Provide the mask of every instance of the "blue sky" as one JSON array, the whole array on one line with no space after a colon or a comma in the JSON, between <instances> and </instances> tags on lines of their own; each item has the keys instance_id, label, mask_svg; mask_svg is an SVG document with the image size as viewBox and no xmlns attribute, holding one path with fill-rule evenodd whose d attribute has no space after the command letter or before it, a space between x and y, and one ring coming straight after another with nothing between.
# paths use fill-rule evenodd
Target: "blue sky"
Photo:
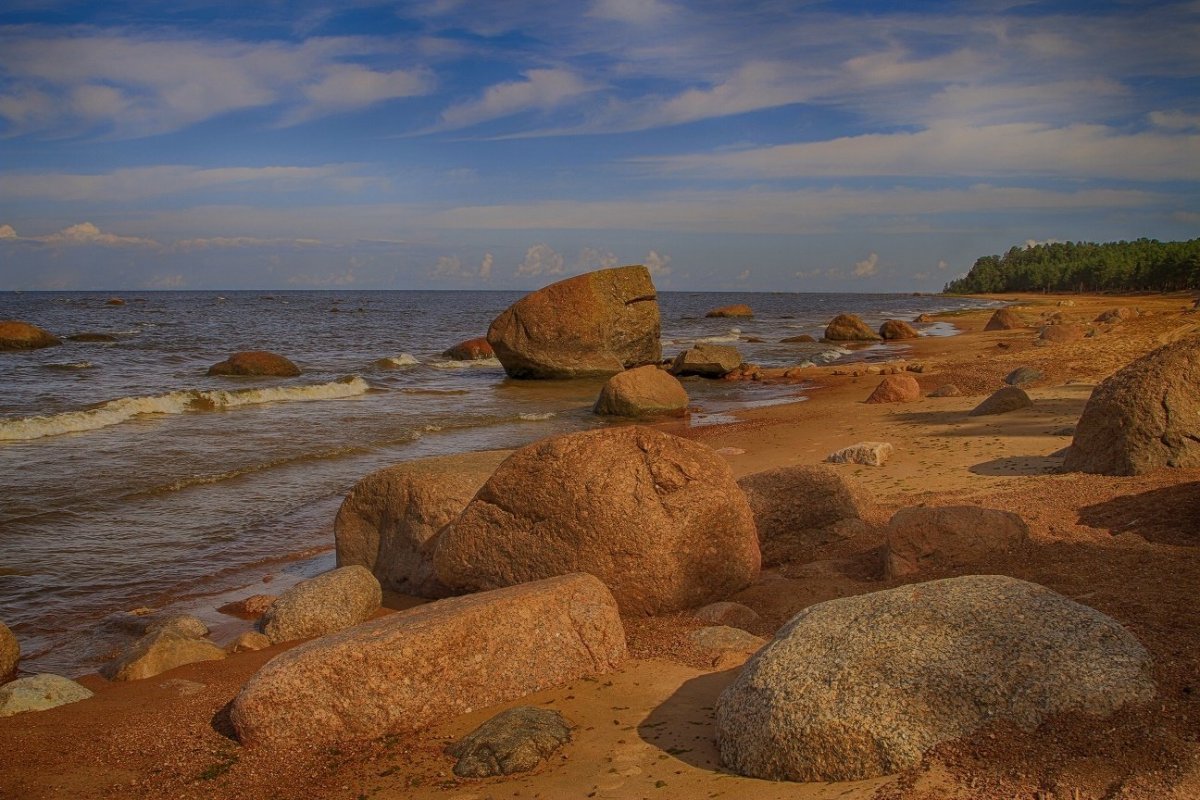
<instances>
[{"instance_id":1,"label":"blue sky","mask_svg":"<svg viewBox=\"0 0 1200 800\"><path fill-rule=\"evenodd\" d=\"M7 1L0 10L0 289L529 288L607 264L646 263L662 290L935 291L982 256L1028 241L1195 238L1200 226L1200 2L854 2L650 0L215 3L181 0L171 4Z\"/></svg>"}]
</instances>

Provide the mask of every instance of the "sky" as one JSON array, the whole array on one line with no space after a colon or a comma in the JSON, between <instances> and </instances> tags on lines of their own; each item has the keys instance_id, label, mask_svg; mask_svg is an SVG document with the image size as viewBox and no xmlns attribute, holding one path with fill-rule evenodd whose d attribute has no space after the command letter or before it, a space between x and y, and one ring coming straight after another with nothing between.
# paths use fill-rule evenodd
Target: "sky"
<instances>
[{"instance_id":1,"label":"sky","mask_svg":"<svg viewBox=\"0 0 1200 800\"><path fill-rule=\"evenodd\" d=\"M7 0L0 8L0 290L305 289L527 289L604 266L645 263L660 290L824 292L936 291L982 256L1037 242L1200 237L1200 2L1022 0L807 2L800 0L431 0L427 2L264 0L254 3Z\"/></svg>"}]
</instances>

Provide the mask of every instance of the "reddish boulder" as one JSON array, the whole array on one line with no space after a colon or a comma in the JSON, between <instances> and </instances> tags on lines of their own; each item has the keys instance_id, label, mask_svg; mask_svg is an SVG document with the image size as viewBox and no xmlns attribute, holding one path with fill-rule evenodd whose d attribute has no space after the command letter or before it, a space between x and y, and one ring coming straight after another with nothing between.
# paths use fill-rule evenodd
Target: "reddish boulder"
<instances>
[{"instance_id":1,"label":"reddish boulder","mask_svg":"<svg viewBox=\"0 0 1200 800\"><path fill-rule=\"evenodd\" d=\"M1005 386L992 394L970 412L968 416L980 416L1001 414L1032 406L1032 400L1024 390L1016 386Z\"/></svg>"},{"instance_id":2,"label":"reddish boulder","mask_svg":"<svg viewBox=\"0 0 1200 800\"><path fill-rule=\"evenodd\" d=\"M895 340L914 339L919 337L918 331L907 323L901 320L886 320L881 326L879 330L879 336L885 340Z\"/></svg>"},{"instance_id":3,"label":"reddish boulder","mask_svg":"<svg viewBox=\"0 0 1200 800\"><path fill-rule=\"evenodd\" d=\"M464 341L444 351L443 356L449 359L459 361L482 360L495 358L495 352L485 337L479 337Z\"/></svg>"},{"instance_id":4,"label":"reddish boulder","mask_svg":"<svg viewBox=\"0 0 1200 800\"><path fill-rule=\"evenodd\" d=\"M1055 343L1070 343L1079 341L1085 338L1086 332L1082 326L1075 324L1061 324L1047 325L1041 328L1039 335L1039 340Z\"/></svg>"},{"instance_id":5,"label":"reddish boulder","mask_svg":"<svg viewBox=\"0 0 1200 800\"><path fill-rule=\"evenodd\" d=\"M495 588L572 572L587 572L600 578L612 591L624 613L648 615L679 610L721 600L750 584L758 575L760 555L752 513L724 458L699 443L643 427L629 425L552 437L515 451L483 486L459 519L442 532L434 557L437 576L447 587L467 591Z\"/></svg>"},{"instance_id":6,"label":"reddish boulder","mask_svg":"<svg viewBox=\"0 0 1200 800\"><path fill-rule=\"evenodd\" d=\"M1163 467L1200 467L1200 337L1193 336L1164 346L1133 362L1098 385L1085 406L1064 464L1064 470L1113 475L1138 475Z\"/></svg>"},{"instance_id":7,"label":"reddish boulder","mask_svg":"<svg viewBox=\"0 0 1200 800\"><path fill-rule=\"evenodd\" d=\"M753 311L748 305L742 304L735 304L714 309L706 313L706 317L713 318L746 318L753 317Z\"/></svg>"},{"instance_id":8,"label":"reddish boulder","mask_svg":"<svg viewBox=\"0 0 1200 800\"><path fill-rule=\"evenodd\" d=\"M4 683L15 676L16 670L20 657L20 648L19 643L15 636L5 624L0 621L0 683Z\"/></svg>"},{"instance_id":9,"label":"reddish boulder","mask_svg":"<svg viewBox=\"0 0 1200 800\"><path fill-rule=\"evenodd\" d=\"M660 321L656 291L645 266L631 266L596 271L564 280L527 295L493 320L486 337L509 375L520 378L566 378L617 373L629 367L655 363L661 360Z\"/></svg>"},{"instance_id":10,"label":"reddish boulder","mask_svg":"<svg viewBox=\"0 0 1200 800\"><path fill-rule=\"evenodd\" d=\"M306 643L278 655L250 679L233 701L230 717L242 744L292 748L374 739L384 734L416 731L440 720L484 708L589 675L604 674L619 665L626 655L625 635L615 601L602 583L591 575L572 574L484 593L442 600L394 614Z\"/></svg>"},{"instance_id":11,"label":"reddish boulder","mask_svg":"<svg viewBox=\"0 0 1200 800\"><path fill-rule=\"evenodd\" d=\"M840 314L833 319L826 328L824 338L829 341L877 341L881 338L858 316L851 314Z\"/></svg>"},{"instance_id":12,"label":"reddish boulder","mask_svg":"<svg viewBox=\"0 0 1200 800\"><path fill-rule=\"evenodd\" d=\"M735 347L702 342L689 349L678 354L671 364L670 371L672 375L696 375L704 377L717 378L723 377L742 365L742 356Z\"/></svg>"},{"instance_id":13,"label":"reddish boulder","mask_svg":"<svg viewBox=\"0 0 1200 800\"><path fill-rule=\"evenodd\" d=\"M211 376L250 376L293 377L301 374L301 370L292 362L283 356L267 351L245 351L232 354L226 361L220 362L210 367L207 374Z\"/></svg>"},{"instance_id":14,"label":"reddish boulder","mask_svg":"<svg viewBox=\"0 0 1200 800\"><path fill-rule=\"evenodd\" d=\"M910 375L903 374L886 375L865 402L871 404L902 402L912 402L920 399L921 391L917 380Z\"/></svg>"},{"instance_id":15,"label":"reddish boulder","mask_svg":"<svg viewBox=\"0 0 1200 800\"><path fill-rule=\"evenodd\" d=\"M341 567L358 565L370 570L384 588L411 595L431 598L444 597L448 593L433 574L432 552L437 534L459 515L509 452L505 451L487 451L408 461L373 472L360 480L350 491L340 507L334 522L337 565Z\"/></svg>"},{"instance_id":16,"label":"reddish boulder","mask_svg":"<svg viewBox=\"0 0 1200 800\"><path fill-rule=\"evenodd\" d=\"M814 343L817 341L813 336L806 334L781 339L781 343Z\"/></svg>"},{"instance_id":17,"label":"reddish boulder","mask_svg":"<svg viewBox=\"0 0 1200 800\"><path fill-rule=\"evenodd\" d=\"M682 416L686 411L689 400L686 390L676 378L653 364L621 372L609 379L602 389L593 409L594 414L627 417L668 416Z\"/></svg>"},{"instance_id":18,"label":"reddish boulder","mask_svg":"<svg viewBox=\"0 0 1200 800\"><path fill-rule=\"evenodd\" d=\"M1005 308L996 310L985 326L983 331L1009 330L1023 328L1025 323L1012 310Z\"/></svg>"},{"instance_id":19,"label":"reddish boulder","mask_svg":"<svg viewBox=\"0 0 1200 800\"><path fill-rule=\"evenodd\" d=\"M367 619L380 608L382 599L380 584L370 572L361 566L349 566L335 569L299 583L283 592L264 614L259 623L261 631L274 643L322 636L357 624Z\"/></svg>"},{"instance_id":20,"label":"reddish boulder","mask_svg":"<svg viewBox=\"0 0 1200 800\"><path fill-rule=\"evenodd\" d=\"M933 569L968 569L998 554L1008 552L1023 546L1029 540L1030 530L1020 516L1011 512L970 506L951 507L915 507L902 509L893 516L887 527L886 574L888 578L904 577Z\"/></svg>"},{"instance_id":21,"label":"reddish boulder","mask_svg":"<svg viewBox=\"0 0 1200 800\"><path fill-rule=\"evenodd\" d=\"M35 325L17 320L0 320L0 351L4 351L42 348L52 346L61 345L62 341L47 331Z\"/></svg>"}]
</instances>

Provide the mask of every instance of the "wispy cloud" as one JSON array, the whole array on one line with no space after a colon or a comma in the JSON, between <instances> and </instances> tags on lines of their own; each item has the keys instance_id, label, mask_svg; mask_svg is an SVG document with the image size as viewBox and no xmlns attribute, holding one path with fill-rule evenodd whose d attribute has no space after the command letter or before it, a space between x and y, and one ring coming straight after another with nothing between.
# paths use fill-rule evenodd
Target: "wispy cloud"
<instances>
[{"instance_id":1,"label":"wispy cloud","mask_svg":"<svg viewBox=\"0 0 1200 800\"><path fill-rule=\"evenodd\" d=\"M431 131L451 130L469 127L485 121L506 117L525 111L542 111L555 108L601 87L569 70L557 68L545 69L530 69L524 73L521 80L509 81L492 85L477 99L454 105L442 112L439 122Z\"/></svg>"},{"instance_id":2,"label":"wispy cloud","mask_svg":"<svg viewBox=\"0 0 1200 800\"><path fill-rule=\"evenodd\" d=\"M11 225L0 226L0 242L17 243L32 243L56 246L80 246L89 245L109 247L161 247L160 243L152 239L133 236L126 236L103 231L90 222L81 222L50 234L38 236L20 236Z\"/></svg>"}]
</instances>

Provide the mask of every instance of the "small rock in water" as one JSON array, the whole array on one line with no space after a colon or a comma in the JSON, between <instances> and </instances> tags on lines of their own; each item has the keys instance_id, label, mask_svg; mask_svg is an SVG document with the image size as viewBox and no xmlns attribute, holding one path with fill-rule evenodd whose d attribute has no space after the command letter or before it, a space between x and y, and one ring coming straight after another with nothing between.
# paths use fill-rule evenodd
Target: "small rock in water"
<instances>
[{"instance_id":1,"label":"small rock in water","mask_svg":"<svg viewBox=\"0 0 1200 800\"><path fill-rule=\"evenodd\" d=\"M466 778L482 778L531 771L571 740L571 727L558 711L528 706L522 706L505 711L489 720L457 743L447 748L447 753L458 758L453 770L455 775Z\"/></svg>"},{"instance_id":2,"label":"small rock in water","mask_svg":"<svg viewBox=\"0 0 1200 800\"><path fill-rule=\"evenodd\" d=\"M15 674L20 657L20 648L19 643L15 636L5 624L0 621L0 684Z\"/></svg>"},{"instance_id":3,"label":"small rock in water","mask_svg":"<svg viewBox=\"0 0 1200 800\"><path fill-rule=\"evenodd\" d=\"M888 459L895 449L890 443L876 442L863 442L844 448L829 455L825 461L832 463L852 463L873 466L882 466Z\"/></svg>"},{"instance_id":4,"label":"small rock in water","mask_svg":"<svg viewBox=\"0 0 1200 800\"><path fill-rule=\"evenodd\" d=\"M43 710L83 700L93 696L93 692L74 681L57 675L45 673L22 678L0 686L0 717L6 717L21 713Z\"/></svg>"}]
</instances>

